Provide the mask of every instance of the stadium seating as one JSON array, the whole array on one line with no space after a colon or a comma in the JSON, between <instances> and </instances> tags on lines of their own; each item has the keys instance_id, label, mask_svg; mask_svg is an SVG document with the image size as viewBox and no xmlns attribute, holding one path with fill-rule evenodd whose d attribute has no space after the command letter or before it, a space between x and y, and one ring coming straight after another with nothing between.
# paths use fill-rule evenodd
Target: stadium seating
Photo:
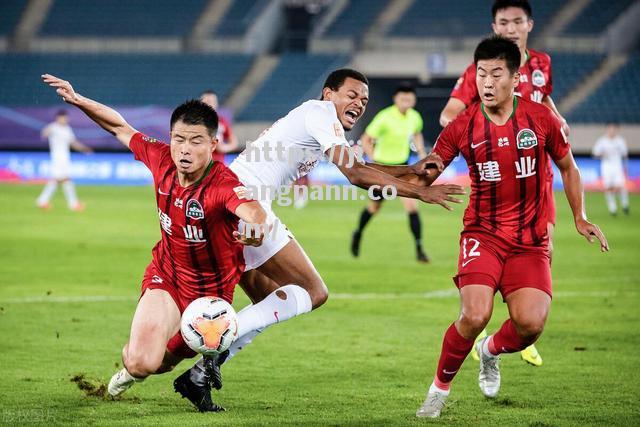
<instances>
[{"instance_id":1,"label":"stadium seating","mask_svg":"<svg viewBox=\"0 0 640 427\"><path fill-rule=\"evenodd\" d=\"M0 2L0 36L6 36L11 34L14 30L24 10L28 0L13 0L11 1L4 1Z\"/></svg>"},{"instance_id":2,"label":"stadium seating","mask_svg":"<svg viewBox=\"0 0 640 427\"><path fill-rule=\"evenodd\" d=\"M208 0L138 0L134 1L126 0L55 0L40 33L46 36L70 36L123 37L134 36L157 37L186 36L194 25L199 14L206 4Z\"/></svg>"},{"instance_id":3,"label":"stadium seating","mask_svg":"<svg viewBox=\"0 0 640 427\"><path fill-rule=\"evenodd\" d=\"M620 69L590 96L574 109L568 116L569 122L595 122L599 123L606 122L640 123L640 88L638 84L640 80L640 53L633 54L627 64Z\"/></svg>"},{"instance_id":4,"label":"stadium seating","mask_svg":"<svg viewBox=\"0 0 640 427\"><path fill-rule=\"evenodd\" d=\"M597 0L590 3L576 16L565 30L565 34L576 36L589 36L598 35L604 31L618 16L634 2L634 0L609 0L605 1Z\"/></svg>"},{"instance_id":5,"label":"stadium seating","mask_svg":"<svg viewBox=\"0 0 640 427\"><path fill-rule=\"evenodd\" d=\"M491 11L493 0L431 0L427 1L415 1L393 27L390 35L400 37L440 37L481 36L492 32L490 24L492 20ZM562 2L546 1L540 1L533 4L533 17L537 22L537 33L544 26L558 9L562 7Z\"/></svg>"},{"instance_id":6,"label":"stadium seating","mask_svg":"<svg viewBox=\"0 0 640 427\"><path fill-rule=\"evenodd\" d=\"M19 54L0 55L0 74L4 77L3 89L0 93L0 105L52 105L60 102L54 92L46 89L39 79L44 72L56 75L71 81L79 92L108 104L125 105L160 105L173 106L189 98L197 97L203 89L211 88L219 92L222 101L247 72L253 60L253 56L241 55L134 55L84 55L62 54L55 55Z\"/></svg>"},{"instance_id":7,"label":"stadium seating","mask_svg":"<svg viewBox=\"0 0 640 427\"><path fill-rule=\"evenodd\" d=\"M234 0L215 31L213 36L224 37L242 37L251 25L269 3L269 0Z\"/></svg>"},{"instance_id":8,"label":"stadium seating","mask_svg":"<svg viewBox=\"0 0 640 427\"><path fill-rule=\"evenodd\" d=\"M594 54L551 53L552 63L553 85L552 97L557 104L563 98L599 66L604 58L604 55Z\"/></svg>"},{"instance_id":9,"label":"stadium seating","mask_svg":"<svg viewBox=\"0 0 640 427\"><path fill-rule=\"evenodd\" d=\"M386 0L371 0L367 1L351 0L349 3L336 18L329 27L325 33L326 36L335 37L361 37L364 33L375 20L388 3Z\"/></svg>"},{"instance_id":10,"label":"stadium seating","mask_svg":"<svg viewBox=\"0 0 640 427\"><path fill-rule=\"evenodd\" d=\"M283 116L296 105L304 100L318 97L320 93L322 84L329 71L345 65L348 59L346 56L325 55L284 54L279 63L238 117L238 120L252 121L273 121Z\"/></svg>"}]
</instances>

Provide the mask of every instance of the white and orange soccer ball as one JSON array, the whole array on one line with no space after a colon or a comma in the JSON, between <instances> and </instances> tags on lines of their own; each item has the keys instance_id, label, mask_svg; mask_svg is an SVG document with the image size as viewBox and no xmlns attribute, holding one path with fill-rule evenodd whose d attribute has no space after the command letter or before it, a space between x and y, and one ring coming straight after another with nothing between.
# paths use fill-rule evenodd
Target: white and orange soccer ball
<instances>
[{"instance_id":1,"label":"white and orange soccer ball","mask_svg":"<svg viewBox=\"0 0 640 427\"><path fill-rule=\"evenodd\" d=\"M238 322L236 312L230 304L222 299L214 297L202 297L191 302L182 314L181 323L181 333L184 340L192 350L205 355L216 355L225 351L237 337Z\"/></svg>"}]
</instances>

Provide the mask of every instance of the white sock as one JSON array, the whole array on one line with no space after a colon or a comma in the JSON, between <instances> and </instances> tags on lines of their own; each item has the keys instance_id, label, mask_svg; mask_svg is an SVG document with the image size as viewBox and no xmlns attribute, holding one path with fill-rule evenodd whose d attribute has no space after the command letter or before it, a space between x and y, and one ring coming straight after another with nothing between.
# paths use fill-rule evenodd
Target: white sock
<instances>
[{"instance_id":1,"label":"white sock","mask_svg":"<svg viewBox=\"0 0 640 427\"><path fill-rule=\"evenodd\" d=\"M627 186L623 186L620 192L621 206L622 204L623 209L628 209L629 205L629 200L628 191L626 187Z\"/></svg>"},{"instance_id":2,"label":"white sock","mask_svg":"<svg viewBox=\"0 0 640 427\"><path fill-rule=\"evenodd\" d=\"M482 352L485 356L490 357L496 357L497 355L492 353L489 349L488 345L489 341L493 339L493 337L492 335L485 339L482 346Z\"/></svg>"},{"instance_id":3,"label":"white sock","mask_svg":"<svg viewBox=\"0 0 640 427\"><path fill-rule=\"evenodd\" d=\"M259 334L266 328L276 323L282 322L291 318L311 311L312 307L311 299L306 289L294 284L290 284L281 287L256 304L252 304L244 308L237 313L238 323L238 338L231 344L226 362L250 343ZM203 358L200 358L191 370L190 377L195 384L204 385L204 367Z\"/></svg>"},{"instance_id":4,"label":"white sock","mask_svg":"<svg viewBox=\"0 0 640 427\"><path fill-rule=\"evenodd\" d=\"M617 206L614 193L610 191L605 191L605 196L607 203L608 209L611 214L615 214L617 210Z\"/></svg>"},{"instance_id":5,"label":"white sock","mask_svg":"<svg viewBox=\"0 0 640 427\"><path fill-rule=\"evenodd\" d=\"M450 390L444 390L440 388L437 387L433 381L431 385L429 388L429 393L438 393L443 394L446 396L448 396L450 392Z\"/></svg>"},{"instance_id":6,"label":"white sock","mask_svg":"<svg viewBox=\"0 0 640 427\"><path fill-rule=\"evenodd\" d=\"M49 180L46 184L37 200L37 205L42 206L49 202L52 197L57 189L57 181L53 180Z\"/></svg>"},{"instance_id":7,"label":"white sock","mask_svg":"<svg viewBox=\"0 0 640 427\"><path fill-rule=\"evenodd\" d=\"M120 372L119 381L121 383L127 383L133 381L137 382L141 382L145 380L145 378L141 378L135 377L130 374L126 368L122 368Z\"/></svg>"},{"instance_id":8,"label":"white sock","mask_svg":"<svg viewBox=\"0 0 640 427\"><path fill-rule=\"evenodd\" d=\"M70 181L65 181L63 184L63 189L67 203L69 208L73 208L77 206L78 202L74 184Z\"/></svg>"}]
</instances>

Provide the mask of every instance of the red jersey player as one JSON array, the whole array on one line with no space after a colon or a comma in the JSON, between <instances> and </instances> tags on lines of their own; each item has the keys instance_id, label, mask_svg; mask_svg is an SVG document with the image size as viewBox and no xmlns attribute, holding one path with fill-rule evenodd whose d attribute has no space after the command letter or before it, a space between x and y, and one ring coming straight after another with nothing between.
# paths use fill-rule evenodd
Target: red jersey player
<instances>
[{"instance_id":1,"label":"red jersey player","mask_svg":"<svg viewBox=\"0 0 640 427\"><path fill-rule=\"evenodd\" d=\"M213 159L221 163L224 163L224 154L227 153L232 152L239 149L238 139L233 132L230 124L224 117L219 116L217 136L218 140L218 144L213 154ZM200 100L210 106L217 111L219 104L217 95L214 91L209 89L204 91L200 96Z\"/></svg>"},{"instance_id":2,"label":"red jersey player","mask_svg":"<svg viewBox=\"0 0 640 427\"><path fill-rule=\"evenodd\" d=\"M495 0L492 9L493 20L492 27L495 33L512 41L518 45L521 55L521 61L519 70L520 80L514 94L524 99L543 104L551 108L562 124L565 134L569 136L569 127L558 111L551 97L553 87L552 83L551 62L549 55L527 48L528 34L533 29L532 10L528 0ZM480 100L476 86L476 69L475 64L470 64L458 81L451 93L451 97L441 114L440 122L444 128L459 114L472 104ZM553 169L549 160L545 175L549 190L546 194L548 198L547 202L549 213L547 226L550 239L550 255L553 251L553 236L556 213L553 189ZM521 352L522 359L535 366L542 366L542 359L534 345ZM472 356L478 361L477 353L472 350ZM481 337L486 334L483 330Z\"/></svg>"},{"instance_id":3,"label":"red jersey player","mask_svg":"<svg viewBox=\"0 0 640 427\"><path fill-rule=\"evenodd\" d=\"M589 222L584 211L582 183L567 140L561 129L561 125L550 109L514 95L519 79L520 50L512 41L497 36L481 42L475 50L476 83L481 102L472 105L443 130L436 143L434 150L446 166L460 153L467 162L473 190L464 217L464 228L461 234L458 272L454 279L460 293L461 315L446 331L436 374L425 401L416 414L420 417L438 417L445 403L451 382L474 344L474 339L485 327L491 317L495 292L500 291L508 307L510 316L496 333L478 342L476 348L480 356L479 386L486 397L496 397L500 386L498 354L520 351L534 342L542 333L550 305L552 292L548 245L547 222L549 212L546 195L548 189L543 174L550 156L559 168L577 231L591 241L597 236L603 252L608 250L607 241L597 226Z\"/></svg>"},{"instance_id":4,"label":"red jersey player","mask_svg":"<svg viewBox=\"0 0 640 427\"><path fill-rule=\"evenodd\" d=\"M141 294L132 323L130 337L122 352L124 368L112 377L108 389L109 395L118 396L137 381L141 381L150 375L171 371L183 358L196 355L184 342L179 331L181 314L190 302L202 296L218 296L231 303L235 286L244 271L243 244L260 244L260 239L241 237L236 230L239 219L251 224L263 224L267 214L258 202L240 197L236 192L242 185L232 171L222 164L212 161L212 153L216 146L217 114L210 106L196 100L186 102L175 109L171 118L171 145L166 144L137 132L115 110L75 93L69 82L44 74L43 81L56 89L63 100L77 107L131 150L152 172L162 237L152 250L153 259L146 269L142 283ZM211 401L210 388L195 385L186 374L174 381L176 390L189 399L202 411L214 411L222 409Z\"/></svg>"}]
</instances>

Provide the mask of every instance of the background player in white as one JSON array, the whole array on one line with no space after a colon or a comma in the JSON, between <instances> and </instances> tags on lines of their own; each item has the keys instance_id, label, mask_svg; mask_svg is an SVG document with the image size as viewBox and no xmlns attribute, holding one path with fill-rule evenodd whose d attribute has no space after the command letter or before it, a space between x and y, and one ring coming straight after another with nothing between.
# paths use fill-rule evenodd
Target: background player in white
<instances>
[{"instance_id":1,"label":"background player in white","mask_svg":"<svg viewBox=\"0 0 640 427\"><path fill-rule=\"evenodd\" d=\"M274 225L273 230L256 251L245 247L244 254L247 270L242 277L240 284L253 303L238 312L238 337L227 353L217 360L201 359L191 370L191 380L202 385L208 380L215 389L222 387L219 366L249 343L268 326L308 312L322 305L328 299L328 290L320 275L303 249L283 224L274 215L270 205L280 189L288 191L292 182L308 173L325 156L339 168L352 184L366 189L373 185L396 187L398 196L414 198L429 203L437 203L450 210L447 202L461 202L451 194L464 194L463 188L457 185L423 186L410 183L410 179L430 173L427 166L443 167L439 158L430 156L413 165L391 166L363 162L355 149L350 147L345 137L344 130L350 130L364 113L368 100L368 79L362 74L352 69L340 69L331 73L324 83L321 100L309 100L292 110L268 129L230 164L230 168L251 193L252 198L260 201Z\"/></svg>"},{"instance_id":2,"label":"background player in white","mask_svg":"<svg viewBox=\"0 0 640 427\"><path fill-rule=\"evenodd\" d=\"M71 148L84 153L91 153L92 151L89 147L79 142L68 122L68 116L66 110L61 110L56 113L55 120L44 128L41 133L42 139L48 139L51 159L50 178L37 200L37 206L43 209L51 209L50 201L57 189L58 183L62 184L64 193L69 209L77 211L83 210L84 205L78 200L74 184L70 178L70 171L71 167L70 152Z\"/></svg>"},{"instance_id":3,"label":"background player in white","mask_svg":"<svg viewBox=\"0 0 640 427\"><path fill-rule=\"evenodd\" d=\"M617 215L617 206L615 194L619 194L623 211L627 216L629 213L629 201L628 192L626 186L626 162L628 155L628 151L625 139L619 133L619 126L615 123L608 123L606 130L606 134L600 137L597 141L592 152L594 157L601 159L601 174L605 191L605 195L608 209L612 216Z\"/></svg>"}]
</instances>

